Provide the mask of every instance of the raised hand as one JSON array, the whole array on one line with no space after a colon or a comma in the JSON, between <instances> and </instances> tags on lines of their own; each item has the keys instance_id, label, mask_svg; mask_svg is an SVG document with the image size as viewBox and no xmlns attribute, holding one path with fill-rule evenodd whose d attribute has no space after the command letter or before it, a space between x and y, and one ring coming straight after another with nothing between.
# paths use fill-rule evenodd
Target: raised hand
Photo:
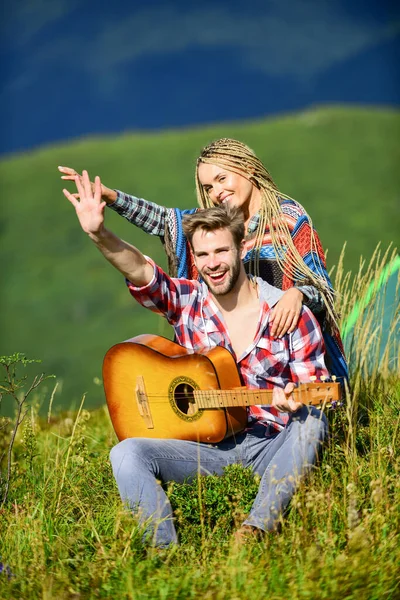
<instances>
[{"instance_id":1,"label":"raised hand","mask_svg":"<svg viewBox=\"0 0 400 600\"><path fill-rule=\"evenodd\" d=\"M62 166L58 166L58 170L63 174L61 177L62 180L76 181L76 178L79 177L82 186L83 184L83 176L78 173L75 169L67 167ZM101 185L101 198L108 204L115 202L117 198L117 194L114 190L109 188L102 184ZM94 182L90 182L93 194L95 190L95 186ZM78 193L73 194L75 198L80 197Z\"/></svg>"},{"instance_id":2,"label":"raised hand","mask_svg":"<svg viewBox=\"0 0 400 600\"><path fill-rule=\"evenodd\" d=\"M301 313L303 296L302 292L294 287L287 290L272 310L270 319L271 325L271 337L281 337L287 333L290 333L294 331L297 325Z\"/></svg>"},{"instance_id":3,"label":"raised hand","mask_svg":"<svg viewBox=\"0 0 400 600\"><path fill-rule=\"evenodd\" d=\"M82 229L89 235L96 235L102 232L104 228L104 210L106 202L101 200L101 182L100 177L96 176L94 184L90 182L88 172L84 170L82 176L76 175L74 179L77 189L77 194L71 194L68 190L63 189L64 194L74 207Z\"/></svg>"}]
</instances>

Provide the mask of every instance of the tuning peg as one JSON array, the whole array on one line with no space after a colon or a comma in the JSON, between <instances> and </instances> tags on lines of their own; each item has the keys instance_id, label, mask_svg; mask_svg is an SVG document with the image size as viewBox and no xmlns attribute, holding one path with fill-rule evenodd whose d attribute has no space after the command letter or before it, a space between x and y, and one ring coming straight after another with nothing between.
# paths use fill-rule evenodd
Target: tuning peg
<instances>
[{"instance_id":1,"label":"tuning peg","mask_svg":"<svg viewBox=\"0 0 400 600\"><path fill-rule=\"evenodd\" d=\"M312 382L317 380L317 377L315 376L310 376L310 381L312 381Z\"/></svg>"},{"instance_id":2,"label":"tuning peg","mask_svg":"<svg viewBox=\"0 0 400 600\"><path fill-rule=\"evenodd\" d=\"M320 378L320 379L322 382L326 381L327 377L324 375L323 374Z\"/></svg>"},{"instance_id":3,"label":"tuning peg","mask_svg":"<svg viewBox=\"0 0 400 600\"><path fill-rule=\"evenodd\" d=\"M333 382L335 382L337 378L336 375L332 375L331 378Z\"/></svg>"}]
</instances>

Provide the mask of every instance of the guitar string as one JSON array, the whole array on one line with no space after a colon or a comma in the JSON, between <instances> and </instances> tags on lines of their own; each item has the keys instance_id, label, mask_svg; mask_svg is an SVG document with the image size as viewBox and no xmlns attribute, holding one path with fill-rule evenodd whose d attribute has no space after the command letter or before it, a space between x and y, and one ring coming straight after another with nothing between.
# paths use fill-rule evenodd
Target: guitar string
<instances>
[{"instance_id":1,"label":"guitar string","mask_svg":"<svg viewBox=\"0 0 400 600\"><path fill-rule=\"evenodd\" d=\"M218 388L211 388L209 389L192 389L191 392L174 392L174 396L182 397L187 397L191 395L204 396L214 395L218 397L222 397L226 399L229 396L230 401L238 395L246 397L250 395L256 397L265 395L269 396L273 394L273 390L269 388L256 389L222 390ZM329 392L333 391L326 387L326 391L321 390L317 390L317 393L310 390L300 390L296 389L293 391L293 395L298 396L330 395ZM166 396L166 394L147 394L144 391L144 394L153 397L162 396Z\"/></svg>"},{"instance_id":2,"label":"guitar string","mask_svg":"<svg viewBox=\"0 0 400 600\"><path fill-rule=\"evenodd\" d=\"M246 392L240 392L239 394L236 392L231 393L223 391L223 392L216 394L212 393L216 390L211 390L200 393L197 390L193 397L210 401L214 399L216 401L222 400L228 402L240 402L244 401L245 403L254 402L254 400L263 400L265 395L269 400L272 396L272 391L268 391L271 393L261 393L266 391L264 390L260 393L249 394ZM301 393L297 394L293 394L295 398L301 401L304 399L308 399L312 400L319 399L332 398L333 401L336 395L326 392L327 393L313 394ZM191 395L178 393L173 396L181 398L189 397ZM147 394L152 397L157 397L157 394Z\"/></svg>"},{"instance_id":3,"label":"guitar string","mask_svg":"<svg viewBox=\"0 0 400 600\"><path fill-rule=\"evenodd\" d=\"M268 389L256 390L240 390L239 393L243 400L237 398L238 392L234 390L226 390L212 389L210 390L195 390L193 395L194 403L204 401L208 404L207 408L218 408L223 407L227 408L231 407L250 406L256 404L262 404L264 399L261 397L266 395L268 400L272 397L272 390ZM308 394L294 394L297 396L303 396L303 403L317 406L326 403L336 401L327 393L322 396L308 398L308 402L304 402L304 397ZM158 402L169 400L170 396L166 394L150 394L144 393L145 397ZM177 392L174 396L175 401L188 400L189 396L187 393Z\"/></svg>"}]
</instances>

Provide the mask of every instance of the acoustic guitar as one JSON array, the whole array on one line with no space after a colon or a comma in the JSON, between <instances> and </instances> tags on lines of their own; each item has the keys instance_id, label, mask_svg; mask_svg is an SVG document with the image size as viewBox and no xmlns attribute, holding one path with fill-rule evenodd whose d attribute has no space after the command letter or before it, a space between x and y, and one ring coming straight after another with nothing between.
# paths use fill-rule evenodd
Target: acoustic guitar
<instances>
[{"instance_id":1,"label":"acoustic guitar","mask_svg":"<svg viewBox=\"0 0 400 600\"><path fill-rule=\"evenodd\" d=\"M247 424L247 406L271 404L273 390L257 389L248 389L242 386L236 363L231 353L225 348L218 346L197 354L161 336L144 334L113 346L105 356L103 366L103 381L108 408L115 432L120 441L129 437L166 438L216 443L243 430ZM293 393L295 399L305 404L320 406L339 400L341 396L340 384L335 382L310 382L298 386Z\"/></svg>"}]
</instances>

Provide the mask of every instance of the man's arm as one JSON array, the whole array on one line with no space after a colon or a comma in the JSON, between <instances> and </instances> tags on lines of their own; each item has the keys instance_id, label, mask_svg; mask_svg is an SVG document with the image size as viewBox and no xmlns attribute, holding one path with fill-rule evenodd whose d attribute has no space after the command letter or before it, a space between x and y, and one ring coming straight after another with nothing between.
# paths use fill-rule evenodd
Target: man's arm
<instances>
[{"instance_id":1,"label":"man's arm","mask_svg":"<svg viewBox=\"0 0 400 600\"><path fill-rule=\"evenodd\" d=\"M100 178L96 177L93 190L87 171L83 171L82 177L76 176L75 181L77 189L77 194L72 194L64 188L63 193L75 208L78 219L83 230L95 244L106 259L119 271L136 286L143 286L148 284L153 276L153 267L138 249L119 238L104 227L104 210L106 203L102 199L102 188Z\"/></svg>"},{"instance_id":2,"label":"man's arm","mask_svg":"<svg viewBox=\"0 0 400 600\"><path fill-rule=\"evenodd\" d=\"M102 231L96 234L88 234L97 247L103 255L122 275L136 286L141 287L147 285L152 280L154 271L152 266L141 252L135 247L122 240L110 231L103 227Z\"/></svg>"}]
</instances>

